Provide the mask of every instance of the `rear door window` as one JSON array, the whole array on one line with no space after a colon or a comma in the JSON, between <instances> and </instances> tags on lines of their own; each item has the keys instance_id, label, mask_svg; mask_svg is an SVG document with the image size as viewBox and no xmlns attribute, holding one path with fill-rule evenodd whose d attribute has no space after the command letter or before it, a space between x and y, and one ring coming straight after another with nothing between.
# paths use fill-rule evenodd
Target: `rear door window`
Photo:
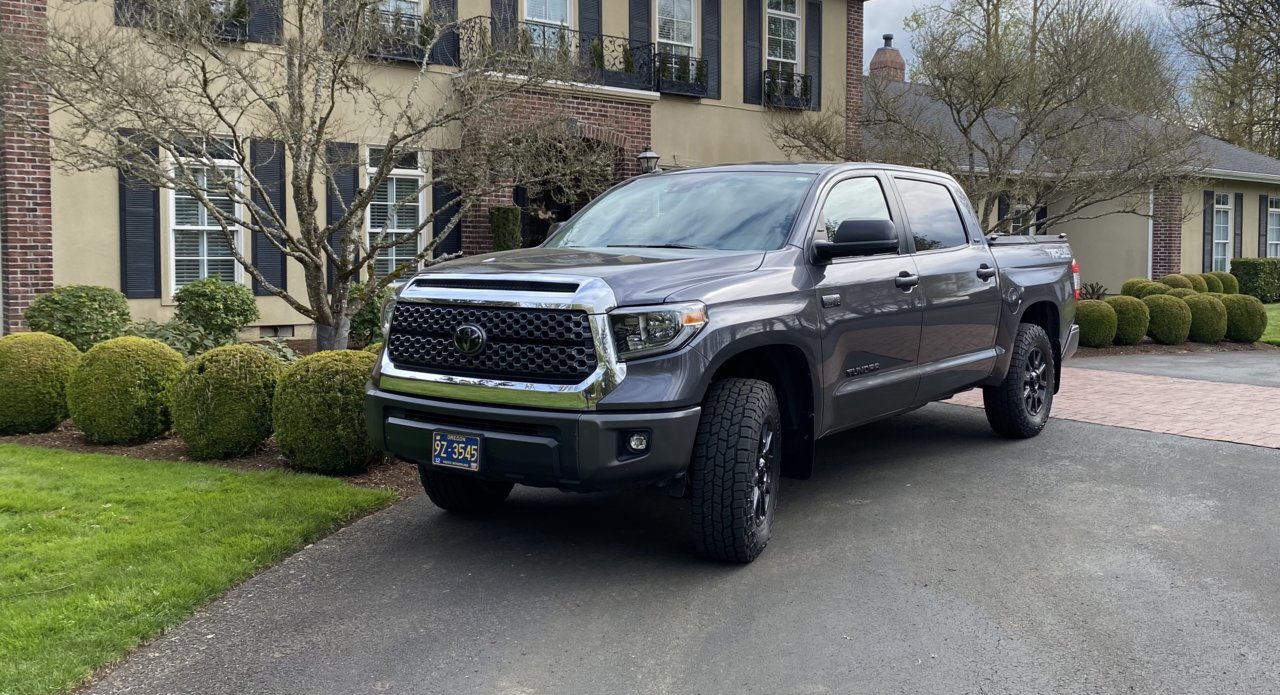
<instances>
[{"instance_id":1,"label":"rear door window","mask_svg":"<svg viewBox=\"0 0 1280 695\"><path fill-rule=\"evenodd\" d=\"M968 240L960 213L948 187L938 183L909 179L895 179L902 201L906 218L909 224L917 252L965 246Z\"/></svg>"}]
</instances>

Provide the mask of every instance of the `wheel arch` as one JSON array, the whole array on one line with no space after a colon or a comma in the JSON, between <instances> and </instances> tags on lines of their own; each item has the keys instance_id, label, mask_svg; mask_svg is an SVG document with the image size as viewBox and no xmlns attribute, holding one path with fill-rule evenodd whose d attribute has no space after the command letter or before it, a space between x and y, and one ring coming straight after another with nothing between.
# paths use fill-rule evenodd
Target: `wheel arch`
<instances>
[{"instance_id":1,"label":"wheel arch","mask_svg":"<svg viewBox=\"0 0 1280 695\"><path fill-rule=\"evenodd\" d=\"M1062 327L1059 307L1051 301L1042 300L1030 304L1022 312L1019 317L1019 324L1029 323L1040 326L1048 336L1053 350L1054 364L1054 393L1058 392L1061 382L1062 354Z\"/></svg>"}]
</instances>

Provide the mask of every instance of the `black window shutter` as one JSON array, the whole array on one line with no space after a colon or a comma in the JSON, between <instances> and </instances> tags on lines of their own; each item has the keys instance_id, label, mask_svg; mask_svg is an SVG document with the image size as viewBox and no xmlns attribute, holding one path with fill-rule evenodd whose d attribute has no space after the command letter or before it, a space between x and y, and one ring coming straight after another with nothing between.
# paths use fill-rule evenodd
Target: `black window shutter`
<instances>
[{"instance_id":1,"label":"black window shutter","mask_svg":"<svg viewBox=\"0 0 1280 695\"><path fill-rule=\"evenodd\" d=\"M358 150L357 145L350 143L327 143L326 154L330 164L332 180L326 187L326 220L329 225L336 224L344 215L350 202L354 200L359 183L357 154ZM341 254L342 230L335 230L330 234L329 243L336 253ZM336 279L334 265L330 263L328 269L328 279L331 289Z\"/></svg>"},{"instance_id":2,"label":"black window shutter","mask_svg":"<svg viewBox=\"0 0 1280 695\"><path fill-rule=\"evenodd\" d=\"M253 177L266 189L265 193L255 187L251 194L254 205L266 210L268 202L283 219L286 213L284 149L281 142L273 140L254 140L251 144L251 165ZM252 262L269 283L281 289L286 289L287 281L286 255L261 232L255 232L252 237ZM254 294L268 297L269 292L255 279L253 285ZM263 220L258 224L270 226L271 221Z\"/></svg>"},{"instance_id":3,"label":"black window shutter","mask_svg":"<svg viewBox=\"0 0 1280 695\"><path fill-rule=\"evenodd\" d=\"M436 26L449 26L450 28L437 38L429 53L428 62L435 64L459 66L459 39L456 29L452 26L457 22L458 14L457 0L430 0L430 10L432 19Z\"/></svg>"},{"instance_id":4,"label":"black window shutter","mask_svg":"<svg viewBox=\"0 0 1280 695\"><path fill-rule=\"evenodd\" d=\"M578 27L581 37L581 42L585 55L589 55L591 42L602 35L602 13L601 0L579 0Z\"/></svg>"},{"instance_id":5,"label":"black window shutter","mask_svg":"<svg viewBox=\"0 0 1280 695\"><path fill-rule=\"evenodd\" d=\"M1234 228L1233 257L1238 258L1242 256L1243 234L1244 194L1237 191L1234 197Z\"/></svg>"},{"instance_id":6,"label":"black window shutter","mask_svg":"<svg viewBox=\"0 0 1280 695\"><path fill-rule=\"evenodd\" d=\"M1000 194L998 198L998 222L1002 222L1009 217L1009 200L1007 194Z\"/></svg>"},{"instance_id":7,"label":"black window shutter","mask_svg":"<svg viewBox=\"0 0 1280 695\"><path fill-rule=\"evenodd\" d=\"M809 75L810 83L810 110L821 110L822 103L821 94L822 68L822 19L823 5L822 0L807 0L805 12L805 28L803 38L804 43L805 63L804 72Z\"/></svg>"},{"instance_id":8,"label":"black window shutter","mask_svg":"<svg viewBox=\"0 0 1280 695\"><path fill-rule=\"evenodd\" d=\"M1047 206L1041 206L1036 209L1036 223L1037 227L1036 232L1038 234L1044 232L1039 227L1047 217Z\"/></svg>"},{"instance_id":9,"label":"black window shutter","mask_svg":"<svg viewBox=\"0 0 1280 695\"><path fill-rule=\"evenodd\" d=\"M161 298L160 255L161 244L160 232L159 190L145 181L118 170L121 288L127 298ZM126 138L134 136L132 131L121 131L121 137ZM148 152L153 156L158 156L158 149L153 145Z\"/></svg>"},{"instance_id":10,"label":"black window shutter","mask_svg":"<svg viewBox=\"0 0 1280 695\"><path fill-rule=\"evenodd\" d=\"M517 0L491 0L491 11L492 33L495 41L509 36L515 31L517 20Z\"/></svg>"},{"instance_id":11,"label":"black window shutter","mask_svg":"<svg viewBox=\"0 0 1280 695\"><path fill-rule=\"evenodd\" d=\"M743 23L743 62L744 66L743 81L744 86L743 101L748 104L762 104L763 82L762 16L763 12L761 0L744 0L743 5L744 18Z\"/></svg>"},{"instance_id":12,"label":"black window shutter","mask_svg":"<svg viewBox=\"0 0 1280 695\"><path fill-rule=\"evenodd\" d=\"M247 0L248 17L247 36L249 41L260 43L279 44L282 39L282 29L283 15L282 0Z\"/></svg>"},{"instance_id":13,"label":"black window shutter","mask_svg":"<svg viewBox=\"0 0 1280 695\"><path fill-rule=\"evenodd\" d=\"M1269 196L1263 193L1259 198L1258 237L1258 257L1263 258L1267 257L1267 234L1268 228Z\"/></svg>"},{"instance_id":14,"label":"black window shutter","mask_svg":"<svg viewBox=\"0 0 1280 695\"><path fill-rule=\"evenodd\" d=\"M707 91L706 98L721 99L721 73L720 69L721 53L721 29L720 0L703 0L702 11L701 58L706 66Z\"/></svg>"},{"instance_id":15,"label":"black window shutter","mask_svg":"<svg viewBox=\"0 0 1280 695\"><path fill-rule=\"evenodd\" d=\"M1203 249L1202 272L1212 272L1213 252L1213 236L1215 195L1213 190L1204 190L1203 220Z\"/></svg>"},{"instance_id":16,"label":"black window shutter","mask_svg":"<svg viewBox=\"0 0 1280 695\"><path fill-rule=\"evenodd\" d=\"M648 43L652 43L651 14L652 0L629 0L629 36L630 44L633 48Z\"/></svg>"},{"instance_id":17,"label":"black window shutter","mask_svg":"<svg viewBox=\"0 0 1280 695\"><path fill-rule=\"evenodd\" d=\"M114 19L116 25L136 27L141 25L145 6L145 0L115 0L114 5Z\"/></svg>"},{"instance_id":18,"label":"black window shutter","mask_svg":"<svg viewBox=\"0 0 1280 695\"><path fill-rule=\"evenodd\" d=\"M437 183L432 185L432 202L435 215L432 221L433 240L448 231L448 235L435 248L434 253L435 257L458 253L462 250L462 227L460 222L449 231L449 226L457 216L460 204L458 191L447 183Z\"/></svg>"}]
</instances>

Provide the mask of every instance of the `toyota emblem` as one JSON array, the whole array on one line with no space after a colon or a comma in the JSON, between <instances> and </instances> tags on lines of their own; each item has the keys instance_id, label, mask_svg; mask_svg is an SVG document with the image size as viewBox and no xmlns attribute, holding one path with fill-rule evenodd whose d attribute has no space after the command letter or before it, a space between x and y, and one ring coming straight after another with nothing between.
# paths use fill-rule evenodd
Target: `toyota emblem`
<instances>
[{"instance_id":1,"label":"toyota emblem","mask_svg":"<svg viewBox=\"0 0 1280 695\"><path fill-rule=\"evenodd\" d=\"M480 326L468 323L459 326L454 332L454 344L463 355L473 355L481 351L485 346L487 337L485 332Z\"/></svg>"}]
</instances>

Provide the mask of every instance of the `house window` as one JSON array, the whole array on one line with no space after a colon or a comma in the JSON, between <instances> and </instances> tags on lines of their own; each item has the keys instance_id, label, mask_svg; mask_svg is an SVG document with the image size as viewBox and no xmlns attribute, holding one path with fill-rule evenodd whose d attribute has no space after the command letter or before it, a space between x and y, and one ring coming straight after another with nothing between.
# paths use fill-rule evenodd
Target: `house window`
<instances>
[{"instance_id":1,"label":"house window","mask_svg":"<svg viewBox=\"0 0 1280 695\"><path fill-rule=\"evenodd\" d=\"M207 155L196 158L184 158L181 165L196 184L200 192L218 214L200 202L194 190L175 190L171 191L170 230L173 291L204 278L216 277L229 282L241 282L242 271L234 257L223 228L224 223L231 229L234 242L239 249L241 241L241 229L232 222L239 214L238 206L227 191L227 185L239 186L238 167L228 159L211 159Z\"/></svg>"},{"instance_id":2,"label":"house window","mask_svg":"<svg viewBox=\"0 0 1280 695\"><path fill-rule=\"evenodd\" d=\"M391 32L399 34L410 33L417 30L423 16L421 0L380 0L378 9L386 29Z\"/></svg>"},{"instance_id":3,"label":"house window","mask_svg":"<svg viewBox=\"0 0 1280 695\"><path fill-rule=\"evenodd\" d=\"M768 0L767 9L767 69L785 74L800 73L799 31L800 21L798 0Z\"/></svg>"},{"instance_id":4,"label":"house window","mask_svg":"<svg viewBox=\"0 0 1280 695\"><path fill-rule=\"evenodd\" d=\"M1010 234L1017 235L1036 234L1035 213L1031 205L1024 203L1017 203L1011 207L1010 216Z\"/></svg>"},{"instance_id":5,"label":"house window","mask_svg":"<svg viewBox=\"0 0 1280 695\"><path fill-rule=\"evenodd\" d=\"M1268 201L1268 207L1267 226L1266 233L1267 237L1266 256L1272 258L1280 258L1280 198L1271 197Z\"/></svg>"},{"instance_id":6,"label":"house window","mask_svg":"<svg viewBox=\"0 0 1280 695\"><path fill-rule=\"evenodd\" d=\"M1232 208L1229 194L1219 193L1214 196L1213 229L1212 254L1212 271L1228 271L1231 254Z\"/></svg>"},{"instance_id":7,"label":"house window","mask_svg":"<svg viewBox=\"0 0 1280 695\"><path fill-rule=\"evenodd\" d=\"M401 157L389 174L376 188L367 213L367 231L370 243L378 242L379 236L385 233L381 243L396 242L392 246L378 250L373 266L374 275L381 276L389 274L399 266L414 259L420 251L419 237L425 206L424 176L418 165L418 157L414 152ZM380 148L369 148L369 172L371 177L381 165L385 151Z\"/></svg>"},{"instance_id":8,"label":"house window","mask_svg":"<svg viewBox=\"0 0 1280 695\"><path fill-rule=\"evenodd\" d=\"M570 26L570 0L525 0L525 19L528 25L528 32L533 44L540 47L557 46L562 39L562 30Z\"/></svg>"},{"instance_id":9,"label":"house window","mask_svg":"<svg viewBox=\"0 0 1280 695\"><path fill-rule=\"evenodd\" d=\"M693 0L657 0L657 45L659 54L692 57L696 56L694 37L694 9Z\"/></svg>"}]
</instances>

